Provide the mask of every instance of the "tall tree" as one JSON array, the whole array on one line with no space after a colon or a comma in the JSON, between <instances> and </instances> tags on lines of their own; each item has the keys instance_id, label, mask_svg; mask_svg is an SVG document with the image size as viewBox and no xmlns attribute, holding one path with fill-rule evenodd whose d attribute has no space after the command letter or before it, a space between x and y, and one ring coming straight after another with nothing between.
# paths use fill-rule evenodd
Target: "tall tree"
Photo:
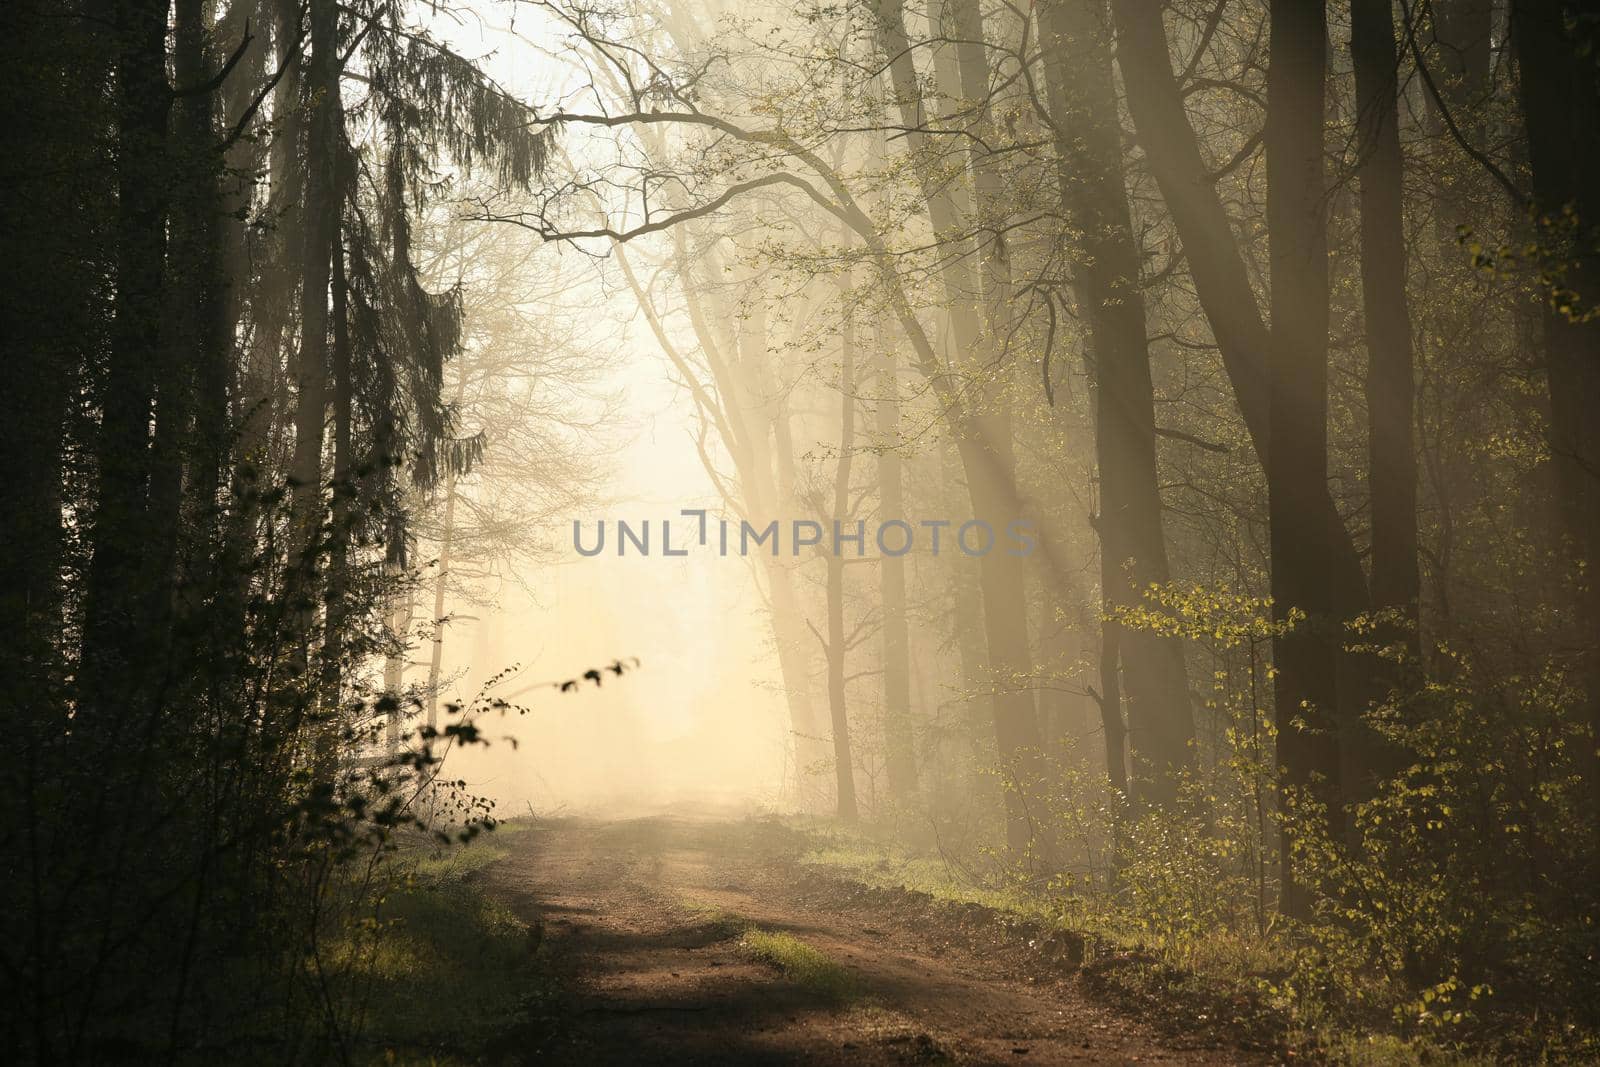
<instances>
[{"instance_id":1,"label":"tall tree","mask_svg":"<svg viewBox=\"0 0 1600 1067\"><path fill-rule=\"evenodd\" d=\"M822 553L826 564L826 592L827 632L823 643L827 661L827 680L836 783L836 813L840 819L851 823L858 818L847 693L846 660L853 639L845 631L845 600L844 577L846 560L838 535L851 520L851 477L854 459L857 398L855 394L856 336L853 311L845 305L839 334L841 365L839 385L841 411L840 432L830 506L826 513L831 529L824 534L824 541L831 541L830 550Z\"/></svg>"},{"instance_id":2,"label":"tall tree","mask_svg":"<svg viewBox=\"0 0 1600 1067\"><path fill-rule=\"evenodd\" d=\"M1033 673L1027 635L1024 572L1019 559L996 550L981 557L979 571L989 675L997 689L993 697L994 725L999 755L1014 783L1007 791L1009 845L1018 852L1027 849L1034 834L1024 795L1039 783L1038 753L1040 741L1032 692L1014 682ZM935 154L924 131L928 112L924 105L900 0L881 0L878 6L878 31L893 93L921 187L919 191L935 236L941 241L975 248L968 221L963 219L949 185L938 181L930 161ZM1002 409L987 411L962 412L951 422L975 517L999 532L1020 513L1016 482L1014 444L1008 414ZM965 254L945 255L939 275L957 355L955 363L963 374L984 378L986 348L979 311L982 283Z\"/></svg>"},{"instance_id":3,"label":"tall tree","mask_svg":"<svg viewBox=\"0 0 1600 1067\"><path fill-rule=\"evenodd\" d=\"M1371 597L1373 608L1401 610L1415 625L1420 588L1416 509L1417 488L1412 419L1414 389L1411 322L1408 302L1403 194L1403 164L1398 121L1398 60L1391 0L1351 0L1351 48L1355 74L1360 195L1361 272L1368 356L1366 387L1369 435L1369 480L1372 532ZM1417 648L1414 627L1408 643Z\"/></svg>"},{"instance_id":4,"label":"tall tree","mask_svg":"<svg viewBox=\"0 0 1600 1067\"><path fill-rule=\"evenodd\" d=\"M1154 398L1139 262L1121 156L1121 131L1112 76L1109 22L1104 4L1095 0L1053 0L1039 9L1057 150L1061 195L1081 248L1076 281L1088 322L1096 409L1096 443L1101 501L1098 523L1101 542L1103 595L1110 608L1141 608L1144 589L1170 581L1157 469ZM1193 720L1182 648L1176 639L1144 628L1122 628L1112 642L1119 651L1120 686L1108 677L1101 682L1107 693L1120 689L1126 700L1135 797L1164 805L1176 799L1178 773L1192 764Z\"/></svg>"},{"instance_id":5,"label":"tall tree","mask_svg":"<svg viewBox=\"0 0 1600 1067\"><path fill-rule=\"evenodd\" d=\"M65 651L59 640L67 607L64 573L71 565L63 522L67 491L69 397L82 386L86 363L102 349L102 281L112 270L105 239L116 203L102 160L104 132L112 127L106 93L81 93L82 86L101 86L112 68L117 40L101 21L59 17L56 4L21 2L0 10L0 103L10 118L0 126L0 183L9 205L0 222L0 418L9 429L13 470L0 483L0 567L8 579L0 585L0 641L16 658L0 686L0 708L9 724L25 723L53 733L55 716L64 713L62 686Z\"/></svg>"},{"instance_id":6,"label":"tall tree","mask_svg":"<svg viewBox=\"0 0 1600 1067\"><path fill-rule=\"evenodd\" d=\"M115 291L110 349L101 401L102 415L96 453L98 480L92 534L93 554L87 581L79 700L85 723L113 715L113 703L142 711L150 662L145 658L145 608L160 594L141 583L148 540L146 522L150 472L150 428L154 410L154 369L162 365L161 330L165 286L168 179L168 118L173 96L167 78L166 40L169 9L167 0L123 0L113 6L117 39L117 203ZM107 723L114 735L128 718L119 716ZM161 420L170 425L171 411L161 412Z\"/></svg>"},{"instance_id":7,"label":"tall tree","mask_svg":"<svg viewBox=\"0 0 1600 1067\"><path fill-rule=\"evenodd\" d=\"M1197 296L1221 352L1223 364L1258 459L1266 467L1270 454L1269 332L1240 247L1216 186L1218 179L1201 155L1199 140L1185 110L1183 88L1173 70L1161 5L1130 0L1111 0L1117 31L1117 59L1139 142L1182 244ZM1333 548L1332 563L1341 611L1348 616L1366 609L1366 580L1354 540L1346 530L1327 486L1319 483L1315 502L1318 523L1327 529Z\"/></svg>"},{"instance_id":8,"label":"tall tree","mask_svg":"<svg viewBox=\"0 0 1600 1067\"><path fill-rule=\"evenodd\" d=\"M1333 601L1331 532L1320 504L1327 486L1329 276L1326 227L1327 191L1324 173L1324 88L1327 59L1326 12L1322 2L1272 0L1265 141L1268 185L1267 212L1271 257L1270 429L1267 465L1274 621L1286 628L1274 639L1275 697L1278 755L1284 785L1337 811L1339 764L1332 717L1337 703L1336 653L1339 639ZM1296 916L1309 915L1310 897L1294 871L1295 836L1286 824L1282 838L1282 910Z\"/></svg>"},{"instance_id":9,"label":"tall tree","mask_svg":"<svg viewBox=\"0 0 1600 1067\"><path fill-rule=\"evenodd\" d=\"M910 639L907 606L906 569L903 552L880 553L879 588L882 609L881 650L883 673L883 726L888 784L892 795L902 799L915 791L917 779L911 694ZM878 352L876 431L877 435L878 522L905 521L903 461L900 452L900 404L897 359L891 326L884 320L875 335Z\"/></svg>"},{"instance_id":10,"label":"tall tree","mask_svg":"<svg viewBox=\"0 0 1600 1067\"><path fill-rule=\"evenodd\" d=\"M1593 805L1600 814L1600 600L1600 583L1595 574L1600 555L1600 423L1593 416L1600 399L1600 257L1595 240L1600 231L1600 80L1594 62L1596 28L1592 19L1569 18L1569 6L1558 0L1517 0L1512 4L1511 27L1519 62L1520 90L1540 242L1545 366L1549 396L1549 447L1560 491L1559 514L1569 552L1579 574L1578 611L1579 669L1590 736L1585 761Z\"/></svg>"},{"instance_id":11,"label":"tall tree","mask_svg":"<svg viewBox=\"0 0 1600 1067\"><path fill-rule=\"evenodd\" d=\"M323 515L322 457L326 417L330 312L330 263L338 226L337 160L344 134L338 122L337 9L332 0L310 0L311 46L307 82L313 106L307 139L302 268L300 346L293 365L296 388L294 449L289 471L293 489L294 565L303 569L303 580L311 582L319 548Z\"/></svg>"}]
</instances>

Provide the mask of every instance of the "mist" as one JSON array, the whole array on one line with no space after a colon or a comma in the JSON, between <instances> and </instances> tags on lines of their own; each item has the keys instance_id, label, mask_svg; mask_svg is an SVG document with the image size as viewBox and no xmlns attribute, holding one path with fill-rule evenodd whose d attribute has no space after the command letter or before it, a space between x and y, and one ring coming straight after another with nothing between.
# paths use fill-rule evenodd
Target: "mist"
<instances>
[{"instance_id":1,"label":"mist","mask_svg":"<svg viewBox=\"0 0 1600 1067\"><path fill-rule=\"evenodd\" d=\"M0 10L0 419L8 447L0 491L0 844L15 871L0 890L0 1057L20 1063L1588 1063L1600 1058L1600 293L1600 25L1582 4L1537 0L16 0Z\"/></svg>"}]
</instances>

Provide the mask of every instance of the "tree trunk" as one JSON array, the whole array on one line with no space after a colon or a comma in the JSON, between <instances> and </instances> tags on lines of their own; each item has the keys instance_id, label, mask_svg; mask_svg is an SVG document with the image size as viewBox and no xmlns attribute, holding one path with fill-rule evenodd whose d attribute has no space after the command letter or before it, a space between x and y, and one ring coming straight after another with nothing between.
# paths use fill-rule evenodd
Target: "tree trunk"
<instances>
[{"instance_id":1,"label":"tree trunk","mask_svg":"<svg viewBox=\"0 0 1600 1067\"><path fill-rule=\"evenodd\" d=\"M1040 8L1050 100L1056 126L1062 199L1083 244L1079 286L1089 324L1096 400L1096 450L1100 475L1103 597L1113 607L1143 607L1142 590L1170 581L1157 474L1153 390L1136 244L1121 162L1120 134L1104 6L1096 0L1054 0ZM1192 765L1194 729L1182 648L1177 640L1144 629L1122 629L1119 640L1133 767L1132 785L1140 802L1170 804L1177 798L1178 775Z\"/></svg>"},{"instance_id":2,"label":"tree trunk","mask_svg":"<svg viewBox=\"0 0 1600 1067\"><path fill-rule=\"evenodd\" d=\"M1139 0L1111 0L1117 29L1117 57L1130 111L1149 166L1180 237L1197 296L1221 352L1223 363L1259 462L1266 468L1269 461L1269 404L1268 371L1269 334L1225 210L1203 160L1172 67L1160 5ZM1352 616L1366 609L1366 579L1354 541L1345 528L1326 485L1318 485L1315 522L1332 538L1332 562L1341 613Z\"/></svg>"},{"instance_id":3,"label":"tree trunk","mask_svg":"<svg viewBox=\"0 0 1600 1067\"><path fill-rule=\"evenodd\" d=\"M980 571L988 671L994 693L994 727L1001 768L1017 787L1006 789L1008 845L1019 854L1027 850L1035 833L1025 794L1041 786L1038 731L1032 693L1015 682L1033 675L1026 630L1026 602L1021 561L998 548L980 557ZM972 502L974 519L987 523L998 535L1020 512L1015 481L1014 449L1008 415L976 413L961 417L952 427ZM901 0L881 0L879 5L881 48L888 60L892 86L907 133L907 145L914 156L927 150L922 102L905 28ZM974 296L980 287L966 256L945 256L940 278L957 352L956 366L981 378L985 371ZM934 233L941 239L970 245L947 183L939 184L928 166L918 166L922 196Z\"/></svg>"},{"instance_id":4,"label":"tree trunk","mask_svg":"<svg viewBox=\"0 0 1600 1067\"><path fill-rule=\"evenodd\" d=\"M1551 291L1544 312L1544 339L1550 402L1550 447L1561 499L1560 518L1573 566L1583 568L1577 615L1585 718L1592 731L1581 766L1589 781L1594 812L1600 817L1600 581L1593 572L1600 561L1600 421L1593 416L1600 404L1600 314L1600 254L1595 254L1595 236L1600 227L1600 91L1592 51L1592 26L1586 42L1573 41L1565 27L1565 5L1557 0L1516 0L1512 6L1512 33L1519 60L1522 106L1533 180L1535 206L1542 221L1559 220L1565 207L1575 211L1577 232L1563 235L1556 222L1540 236L1545 256L1568 267L1558 284L1572 295Z\"/></svg>"},{"instance_id":5,"label":"tree trunk","mask_svg":"<svg viewBox=\"0 0 1600 1067\"><path fill-rule=\"evenodd\" d=\"M180 98L173 127L168 235L168 280L162 354L156 377L156 429L152 444L148 516L151 532L142 582L148 593L145 622L151 664L166 662L171 635L174 587L180 552L180 530L203 528L212 521L220 470L213 463L226 436L225 390L219 425L214 395L227 354L217 333L220 300L218 244L221 204L215 155L214 98L212 93L196 93ZM178 0L175 6L173 76L178 86L199 85L209 78L204 0ZM184 503L186 465L194 502L186 525ZM191 553L210 560L205 536L190 542Z\"/></svg>"},{"instance_id":6,"label":"tree trunk","mask_svg":"<svg viewBox=\"0 0 1600 1067\"><path fill-rule=\"evenodd\" d=\"M105 84L112 65L106 27L83 19L40 18L38 6L16 4L0 12L0 61L9 73L0 83L0 186L6 189L5 223L0 226L0 424L7 426L9 462L0 490L0 641L13 657L0 686L0 726L27 750L31 739L56 738L66 720L63 555L63 503L68 403L86 363L101 348L100 314L88 314L104 281L107 183L98 154L109 115L105 102L79 98L78 87Z\"/></svg>"},{"instance_id":7,"label":"tree trunk","mask_svg":"<svg viewBox=\"0 0 1600 1067\"><path fill-rule=\"evenodd\" d=\"M96 451L98 482L91 536L93 551L87 581L79 701L84 725L109 715L113 735L128 716L115 715L110 705L115 700L131 711L143 700L146 662L142 609L150 592L140 582L149 530L145 520L148 501L154 369L162 364L161 331L165 279L168 115L171 100L166 69L167 3L163 0L126 0L116 6L120 52L117 62L117 177L116 282L111 343L102 398L102 419Z\"/></svg>"},{"instance_id":8,"label":"tree trunk","mask_svg":"<svg viewBox=\"0 0 1600 1067\"><path fill-rule=\"evenodd\" d=\"M447 475L438 568L434 585L433 622L425 715L425 723L430 728L437 728L439 693L442 675L442 657L446 619L447 585L450 571L454 516L456 501L456 478L453 472Z\"/></svg>"},{"instance_id":9,"label":"tree trunk","mask_svg":"<svg viewBox=\"0 0 1600 1067\"><path fill-rule=\"evenodd\" d=\"M1413 361L1404 236L1402 156L1397 115L1397 58L1391 0L1351 0L1351 50L1356 80L1361 222L1361 264L1368 357L1366 389L1369 425L1369 482L1372 522L1371 602L1374 609L1400 609L1412 623L1407 641L1414 653L1419 648L1415 630L1420 586L1416 513L1417 490L1412 430Z\"/></svg>"},{"instance_id":10,"label":"tree trunk","mask_svg":"<svg viewBox=\"0 0 1600 1067\"><path fill-rule=\"evenodd\" d=\"M405 716L401 701L404 688L405 673L410 652L410 631L416 608L416 587L408 582L404 599L397 598L387 620L389 639L398 646L386 653L383 676L383 693L394 701L395 706L389 713L385 726L385 740L391 752L398 750L401 739L401 728ZM391 574L399 569L391 567Z\"/></svg>"},{"instance_id":11,"label":"tree trunk","mask_svg":"<svg viewBox=\"0 0 1600 1067\"><path fill-rule=\"evenodd\" d=\"M844 628L844 557L836 541L825 555L827 567L826 583L827 635L825 649L827 657L828 689L837 789L837 815L842 821L853 822L858 818L846 692L847 639ZM853 461L855 410L856 405L854 376L855 342L852 314L846 308L840 336L842 365L840 383L841 407L841 429L831 515L835 530L850 520L850 479Z\"/></svg>"},{"instance_id":12,"label":"tree trunk","mask_svg":"<svg viewBox=\"0 0 1600 1067\"><path fill-rule=\"evenodd\" d=\"M1291 610L1306 616L1274 641L1278 758L1285 787L1325 803L1332 819L1338 815L1338 755L1331 722L1337 699L1335 656L1338 638L1332 587L1332 548L1320 501L1327 487L1327 398L1329 299L1325 206L1323 114L1326 61L1326 14L1322 5L1296 0L1272 0L1266 132L1267 200L1271 271L1270 433L1267 465L1274 620L1289 624ZM1299 918L1310 914L1307 889L1296 881L1292 856L1294 836L1287 825L1282 836L1282 911Z\"/></svg>"},{"instance_id":13,"label":"tree trunk","mask_svg":"<svg viewBox=\"0 0 1600 1067\"><path fill-rule=\"evenodd\" d=\"M315 102L307 144L304 253L302 260L301 339L294 375L297 388L294 449L290 467L292 510L291 565L298 570L302 604L314 599L316 563L323 509L322 480L322 449L327 400L330 262L336 222L336 159L342 131L335 129L333 96L339 91L335 61L337 20L334 0L310 0L312 50L307 81Z\"/></svg>"},{"instance_id":14,"label":"tree trunk","mask_svg":"<svg viewBox=\"0 0 1600 1067\"><path fill-rule=\"evenodd\" d=\"M341 231L337 221L331 251L333 334L333 406L334 444L332 490L332 526L329 544L328 577L325 594L325 633L322 654L323 698L334 717L335 728L342 722L344 675L350 597L349 553L357 493L354 481L354 446L352 438L353 396L351 339L348 318L348 291ZM322 761L325 771L331 773L337 753L331 749L337 731L325 731ZM342 200L347 159L341 150L337 198ZM342 108L336 118L342 127Z\"/></svg>"},{"instance_id":15,"label":"tree trunk","mask_svg":"<svg viewBox=\"0 0 1600 1067\"><path fill-rule=\"evenodd\" d=\"M904 556L882 553L879 566L880 594L882 608L883 722L888 786L893 797L906 798L915 792L917 780L910 685L909 637ZM902 476L903 461L898 451L900 418L896 356L889 329L878 330L879 357L877 425L878 442L877 475L879 486L879 522L905 521Z\"/></svg>"}]
</instances>

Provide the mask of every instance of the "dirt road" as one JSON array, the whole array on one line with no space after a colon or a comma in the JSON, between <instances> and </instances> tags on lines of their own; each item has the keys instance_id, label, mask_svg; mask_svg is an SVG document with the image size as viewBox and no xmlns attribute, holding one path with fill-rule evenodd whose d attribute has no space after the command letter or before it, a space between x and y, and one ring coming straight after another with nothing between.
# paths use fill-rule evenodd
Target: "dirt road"
<instances>
[{"instance_id":1,"label":"dirt road","mask_svg":"<svg viewBox=\"0 0 1600 1067\"><path fill-rule=\"evenodd\" d=\"M544 944L567 989L561 1032L528 1053L532 1062L749 1064L776 1063L963 1063L1222 1064L1263 1062L1258 1055L1198 1046L1202 1039L1159 1038L1153 1029L1090 998L1072 976L1031 977L1011 953L955 942L924 923L908 922L894 909L825 890L749 823L668 817L614 822L560 820L504 839L513 854L487 870L488 888L527 919L543 923ZM787 934L834 961L849 977L849 993L842 996L752 956L748 938L751 929Z\"/></svg>"}]
</instances>

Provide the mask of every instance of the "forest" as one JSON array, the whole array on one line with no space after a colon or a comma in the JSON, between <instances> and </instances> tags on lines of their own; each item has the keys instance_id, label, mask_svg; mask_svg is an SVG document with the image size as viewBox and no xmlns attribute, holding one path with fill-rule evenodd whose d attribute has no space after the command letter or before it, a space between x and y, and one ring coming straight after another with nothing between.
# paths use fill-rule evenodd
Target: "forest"
<instances>
[{"instance_id":1,"label":"forest","mask_svg":"<svg viewBox=\"0 0 1600 1067\"><path fill-rule=\"evenodd\" d=\"M0 912L0 1059L19 1064L1145 1063L1407 1065L1600 1063L1600 9L1583 0L8 0L0 9L0 422L14 447L0 485Z\"/></svg>"}]
</instances>

